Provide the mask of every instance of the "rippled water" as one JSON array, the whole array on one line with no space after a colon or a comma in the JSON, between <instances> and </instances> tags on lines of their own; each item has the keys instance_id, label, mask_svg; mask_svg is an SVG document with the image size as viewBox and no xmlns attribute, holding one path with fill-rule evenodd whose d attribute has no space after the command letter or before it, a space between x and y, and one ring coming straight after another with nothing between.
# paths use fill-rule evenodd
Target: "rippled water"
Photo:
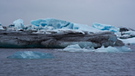
<instances>
[{"instance_id":1,"label":"rippled water","mask_svg":"<svg viewBox=\"0 0 135 76\"><path fill-rule=\"evenodd\" d=\"M34 48L30 49L0 49L0 76L135 76L135 52L117 53L105 53L87 52L80 52L76 53L66 52L59 51L62 49L45 49ZM47 53L51 53L56 57L52 59L46 59L32 60L28 60L10 59L5 58L7 57L18 51L38 51ZM133 49L135 49L134 46L129 46Z\"/></svg>"}]
</instances>

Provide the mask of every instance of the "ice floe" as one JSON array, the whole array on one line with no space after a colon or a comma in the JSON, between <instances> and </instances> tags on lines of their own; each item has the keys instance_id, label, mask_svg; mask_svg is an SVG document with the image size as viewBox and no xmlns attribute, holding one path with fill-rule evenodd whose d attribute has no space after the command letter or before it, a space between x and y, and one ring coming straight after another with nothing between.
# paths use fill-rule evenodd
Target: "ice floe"
<instances>
[{"instance_id":1,"label":"ice floe","mask_svg":"<svg viewBox=\"0 0 135 76\"><path fill-rule=\"evenodd\" d=\"M85 48L81 48L78 44L73 44L75 45L70 45L63 49L63 51L72 52L131 52L132 50L126 46L118 47L114 47L110 46L105 48L103 45L102 47L97 49L92 48L88 48L90 49L83 47Z\"/></svg>"}]
</instances>

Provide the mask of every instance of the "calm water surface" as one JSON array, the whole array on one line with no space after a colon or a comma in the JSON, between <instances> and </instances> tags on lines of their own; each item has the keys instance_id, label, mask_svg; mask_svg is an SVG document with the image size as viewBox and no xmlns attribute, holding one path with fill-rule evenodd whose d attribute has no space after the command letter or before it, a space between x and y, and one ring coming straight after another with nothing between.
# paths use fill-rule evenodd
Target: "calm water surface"
<instances>
[{"instance_id":1,"label":"calm water surface","mask_svg":"<svg viewBox=\"0 0 135 76\"><path fill-rule=\"evenodd\" d=\"M59 51L62 49L42 49L38 48L26 49L2 49L1 47L0 52L0 76L135 76L135 52L119 53L99 53L90 52L88 53L84 52L80 53L82 52L77 53L65 52ZM56 57L53 59L46 59L32 60L28 60L10 59L5 58L7 57L18 51L37 51L49 53L51 53ZM133 49L135 49L135 46L129 46Z\"/></svg>"}]
</instances>

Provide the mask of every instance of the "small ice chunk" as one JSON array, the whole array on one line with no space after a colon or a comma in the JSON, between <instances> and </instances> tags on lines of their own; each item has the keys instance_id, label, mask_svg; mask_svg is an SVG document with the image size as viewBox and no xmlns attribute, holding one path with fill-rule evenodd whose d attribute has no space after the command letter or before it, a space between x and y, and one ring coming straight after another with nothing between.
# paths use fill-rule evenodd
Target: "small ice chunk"
<instances>
[{"instance_id":1,"label":"small ice chunk","mask_svg":"<svg viewBox=\"0 0 135 76\"><path fill-rule=\"evenodd\" d=\"M129 48L125 46L119 47L114 47L110 46L106 48L102 46L102 47L95 50L95 52L129 52L133 51Z\"/></svg>"},{"instance_id":2,"label":"small ice chunk","mask_svg":"<svg viewBox=\"0 0 135 76\"><path fill-rule=\"evenodd\" d=\"M5 30L2 25L0 22L0 30Z\"/></svg>"},{"instance_id":3,"label":"small ice chunk","mask_svg":"<svg viewBox=\"0 0 135 76\"><path fill-rule=\"evenodd\" d=\"M82 48L77 44L73 44L75 45L70 45L63 49L63 51L74 52L90 52L91 50L83 48Z\"/></svg>"},{"instance_id":4,"label":"small ice chunk","mask_svg":"<svg viewBox=\"0 0 135 76\"><path fill-rule=\"evenodd\" d=\"M52 54L48 53L44 53L35 51L20 51L18 52L17 52L12 55L7 57L7 58L20 59L43 59L50 58L54 58Z\"/></svg>"},{"instance_id":5,"label":"small ice chunk","mask_svg":"<svg viewBox=\"0 0 135 76\"><path fill-rule=\"evenodd\" d=\"M20 30L24 28L24 24L22 19L18 19L13 22L13 23L15 26L16 30Z\"/></svg>"}]
</instances>

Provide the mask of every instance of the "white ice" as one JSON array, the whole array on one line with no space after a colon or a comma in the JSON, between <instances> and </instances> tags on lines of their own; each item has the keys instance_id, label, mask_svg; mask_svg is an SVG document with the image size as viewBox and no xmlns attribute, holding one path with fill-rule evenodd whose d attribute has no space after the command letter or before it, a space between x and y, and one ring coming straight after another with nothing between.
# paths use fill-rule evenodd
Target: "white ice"
<instances>
[{"instance_id":1,"label":"white ice","mask_svg":"<svg viewBox=\"0 0 135 76\"><path fill-rule=\"evenodd\" d=\"M73 44L75 45L70 45L63 49L63 51L74 52L89 52L89 50L84 48L82 48L77 44Z\"/></svg>"},{"instance_id":2,"label":"white ice","mask_svg":"<svg viewBox=\"0 0 135 76\"><path fill-rule=\"evenodd\" d=\"M119 39L124 42L122 43L128 44L132 44L130 45L135 44L135 36L134 38L123 39Z\"/></svg>"},{"instance_id":3,"label":"white ice","mask_svg":"<svg viewBox=\"0 0 135 76\"><path fill-rule=\"evenodd\" d=\"M54 31L55 30L56 31L57 29L57 32L61 32L58 30L74 30L80 32L81 31L96 32L101 32L101 30L99 30L90 26L86 25L80 24L75 23L62 20L56 19L46 18L48 19L43 19L33 20L32 19L31 24L36 26L40 29L46 31Z\"/></svg>"},{"instance_id":4,"label":"white ice","mask_svg":"<svg viewBox=\"0 0 135 76\"><path fill-rule=\"evenodd\" d=\"M15 29L18 30L22 30L24 28L24 24L22 19L18 19L14 21L13 24L15 25Z\"/></svg>"},{"instance_id":5,"label":"white ice","mask_svg":"<svg viewBox=\"0 0 135 76\"><path fill-rule=\"evenodd\" d=\"M95 52L129 52L133 51L129 48L125 46L119 47L114 47L110 46L106 48L102 46L101 48L95 49Z\"/></svg>"},{"instance_id":6,"label":"white ice","mask_svg":"<svg viewBox=\"0 0 135 76\"><path fill-rule=\"evenodd\" d=\"M129 52L133 51L129 48L125 46L119 47L114 47L110 46L106 48L103 46L102 47L97 49L92 48L86 49L88 48L82 48L77 44L73 45L70 45L63 49L63 51L72 52Z\"/></svg>"}]
</instances>

